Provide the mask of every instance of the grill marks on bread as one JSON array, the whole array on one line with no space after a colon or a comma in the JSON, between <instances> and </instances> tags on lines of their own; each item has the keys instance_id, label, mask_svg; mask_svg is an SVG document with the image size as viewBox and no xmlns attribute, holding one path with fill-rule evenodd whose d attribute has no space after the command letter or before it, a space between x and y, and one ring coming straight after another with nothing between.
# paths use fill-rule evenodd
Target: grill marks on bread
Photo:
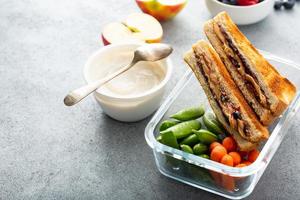
<instances>
[{"instance_id":1,"label":"grill marks on bread","mask_svg":"<svg viewBox=\"0 0 300 200\"><path fill-rule=\"evenodd\" d=\"M268 137L268 132L265 127L260 124L255 115L244 99L240 92L231 78L229 74L224 65L215 51L206 41L200 41L193 45L193 50L199 70L203 75L214 98L220 107L227 122L233 128L238 131L241 136L250 141L255 142L259 141Z\"/></svg>"}]
</instances>

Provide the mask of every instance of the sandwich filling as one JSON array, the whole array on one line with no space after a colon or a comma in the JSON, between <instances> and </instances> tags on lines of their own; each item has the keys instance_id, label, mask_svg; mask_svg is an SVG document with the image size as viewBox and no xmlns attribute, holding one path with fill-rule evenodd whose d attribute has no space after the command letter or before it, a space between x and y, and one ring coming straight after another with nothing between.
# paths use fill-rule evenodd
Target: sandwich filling
<instances>
[{"instance_id":1,"label":"sandwich filling","mask_svg":"<svg viewBox=\"0 0 300 200\"><path fill-rule=\"evenodd\" d=\"M244 121L240 111L240 107L233 103L230 98L226 91L225 86L221 83L219 74L213 66L212 68L212 64L209 58L203 53L198 53L194 52L198 67L200 71L203 75L209 87L213 97L218 104L221 109L225 119L230 126L236 130L243 136L248 137L251 135L250 131L250 127L246 121Z\"/></svg>"},{"instance_id":2,"label":"sandwich filling","mask_svg":"<svg viewBox=\"0 0 300 200\"><path fill-rule=\"evenodd\" d=\"M231 37L227 34L225 30L220 24L214 23L214 31L219 40L223 43L223 47L222 47L225 53L228 57L231 62L236 68L238 72L245 81L246 86L249 92L253 94L254 94L255 99L261 104L261 106L271 111L272 112L270 109L270 104L267 97L264 92L261 88L258 83L258 80L254 73L250 70L250 67L245 58L239 50L234 43L234 42Z\"/></svg>"}]
</instances>

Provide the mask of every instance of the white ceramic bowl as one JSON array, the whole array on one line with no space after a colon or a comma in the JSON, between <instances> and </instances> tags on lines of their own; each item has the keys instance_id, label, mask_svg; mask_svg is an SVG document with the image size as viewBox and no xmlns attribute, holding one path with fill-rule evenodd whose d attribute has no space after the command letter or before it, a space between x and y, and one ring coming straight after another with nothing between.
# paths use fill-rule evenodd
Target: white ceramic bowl
<instances>
[{"instance_id":1,"label":"white ceramic bowl","mask_svg":"<svg viewBox=\"0 0 300 200\"><path fill-rule=\"evenodd\" d=\"M270 14L273 9L274 1L275 0L265 0L257 4L249 6L241 6L231 5L225 4L216 0L205 0L206 5L208 9L213 16L217 15L219 12L226 11L231 17L236 24L241 25L253 24L262 20Z\"/></svg>"},{"instance_id":2,"label":"white ceramic bowl","mask_svg":"<svg viewBox=\"0 0 300 200\"><path fill-rule=\"evenodd\" d=\"M117 120L127 122L132 122L141 120L153 113L160 105L164 92L165 87L171 76L172 71L173 67L170 58L167 58L162 60L158 61L162 67L164 72L164 76L161 82L153 88L142 93L137 95L125 96L114 96L101 92L99 89L93 93L96 99L105 113L111 117ZM137 44L113 44L111 45L105 46L93 54L88 60L84 68L84 78L88 83L92 81L89 74L94 72L93 68L98 67L97 64L101 59L105 59L106 56L116 54L127 51L133 51L141 45Z\"/></svg>"}]
</instances>

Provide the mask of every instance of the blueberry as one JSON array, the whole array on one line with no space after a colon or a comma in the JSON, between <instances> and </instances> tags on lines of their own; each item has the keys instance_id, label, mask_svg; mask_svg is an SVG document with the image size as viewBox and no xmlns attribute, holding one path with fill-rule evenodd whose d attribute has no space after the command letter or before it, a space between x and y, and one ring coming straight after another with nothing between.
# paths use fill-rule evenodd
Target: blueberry
<instances>
[{"instance_id":1,"label":"blueberry","mask_svg":"<svg viewBox=\"0 0 300 200\"><path fill-rule=\"evenodd\" d=\"M286 0L283 2L283 6L287 9L292 9L293 8L295 4L295 0Z\"/></svg>"},{"instance_id":2,"label":"blueberry","mask_svg":"<svg viewBox=\"0 0 300 200\"><path fill-rule=\"evenodd\" d=\"M281 9L282 5L283 7L283 2L281 0L277 0L274 5L274 8L277 10Z\"/></svg>"},{"instance_id":3,"label":"blueberry","mask_svg":"<svg viewBox=\"0 0 300 200\"><path fill-rule=\"evenodd\" d=\"M226 4L233 5L237 5L237 0L221 0L221 2Z\"/></svg>"}]
</instances>

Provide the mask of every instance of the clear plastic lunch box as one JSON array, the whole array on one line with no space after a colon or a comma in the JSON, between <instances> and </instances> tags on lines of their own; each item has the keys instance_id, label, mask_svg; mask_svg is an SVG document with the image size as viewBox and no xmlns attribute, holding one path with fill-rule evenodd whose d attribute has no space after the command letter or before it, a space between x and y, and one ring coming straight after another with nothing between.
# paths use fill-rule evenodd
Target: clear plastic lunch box
<instances>
[{"instance_id":1,"label":"clear plastic lunch box","mask_svg":"<svg viewBox=\"0 0 300 200\"><path fill-rule=\"evenodd\" d=\"M148 144L153 150L156 164L160 172L166 176L201 189L232 199L240 199L250 195L278 148L287 132L288 128L293 121L293 117L298 110L300 105L300 96L299 91L293 101L284 113L269 127L270 137L265 143L260 146L261 152L259 156L255 162L247 167L239 168L235 168L228 166L191 154L182 151L162 144L156 141L156 137L159 133L158 128L160 123L174 113L184 108L195 105L203 104L208 111L211 110L205 94L198 81L193 74L191 70L187 71L157 111L148 124L145 130L145 137ZM265 58L269 60L282 75L286 77L299 89L300 87L300 65L288 60L283 59L267 52L261 51Z\"/></svg>"}]
</instances>

